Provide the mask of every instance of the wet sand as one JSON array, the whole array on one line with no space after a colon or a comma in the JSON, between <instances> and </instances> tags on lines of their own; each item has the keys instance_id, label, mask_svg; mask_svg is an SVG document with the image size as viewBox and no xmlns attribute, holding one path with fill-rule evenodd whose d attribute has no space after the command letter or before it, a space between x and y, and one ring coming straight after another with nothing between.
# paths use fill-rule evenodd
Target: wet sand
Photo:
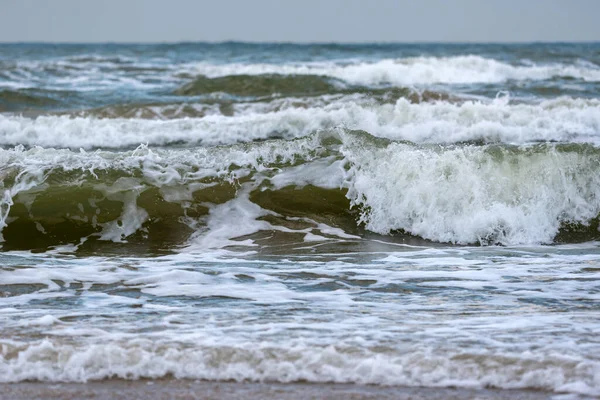
<instances>
[{"instance_id":1,"label":"wet sand","mask_svg":"<svg viewBox=\"0 0 600 400\"><path fill-rule=\"evenodd\" d=\"M386 399L411 400L419 399L452 400L474 399L487 400L513 399L520 400L538 400L562 397L552 393L520 390L511 390L420 388L365 386L346 384L301 384L212 382L168 379L170 380L139 380L135 381L113 380L97 381L85 383L52 383L28 382L9 384L0 384L0 399L22 400L27 399L62 399L125 399L129 400L178 399L263 399L299 400L304 399L337 399L364 400ZM567 396L570 400L575 397Z\"/></svg>"}]
</instances>

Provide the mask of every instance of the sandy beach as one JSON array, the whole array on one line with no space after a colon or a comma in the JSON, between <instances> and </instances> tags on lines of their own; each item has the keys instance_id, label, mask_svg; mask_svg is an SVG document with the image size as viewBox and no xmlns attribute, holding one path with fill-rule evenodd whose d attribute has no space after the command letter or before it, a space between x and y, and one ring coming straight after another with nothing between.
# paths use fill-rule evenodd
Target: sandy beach
<instances>
[{"instance_id":1,"label":"sandy beach","mask_svg":"<svg viewBox=\"0 0 600 400\"><path fill-rule=\"evenodd\" d=\"M298 384L214 382L183 380L138 380L134 381L114 380L106 380L83 383L50 383L28 382L0 385L0 399L20 400L25 399L114 399L143 400L158 399L274 399L289 400L312 399L350 399L354 400L381 399L411 400L415 399L450 400L469 399L492 400L508 399L521 400L538 400L556 398L555 394L545 392L516 390L485 390L390 387L337 384Z\"/></svg>"}]
</instances>

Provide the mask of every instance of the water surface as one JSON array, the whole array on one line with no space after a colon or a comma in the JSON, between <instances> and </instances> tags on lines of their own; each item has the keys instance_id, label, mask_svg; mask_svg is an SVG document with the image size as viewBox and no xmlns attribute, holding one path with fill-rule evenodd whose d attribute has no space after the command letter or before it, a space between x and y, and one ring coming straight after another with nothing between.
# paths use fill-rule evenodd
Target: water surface
<instances>
[{"instance_id":1,"label":"water surface","mask_svg":"<svg viewBox=\"0 0 600 400\"><path fill-rule=\"evenodd\" d=\"M600 254L598 222L600 211L600 45L592 44L462 45L313 45L221 43L188 43L156 45L84 45L0 44L0 225L3 241L0 256L0 381L5 382L40 381L62 382L170 377L222 381L345 383L435 388L526 389L586 396L600 396Z\"/></svg>"}]
</instances>

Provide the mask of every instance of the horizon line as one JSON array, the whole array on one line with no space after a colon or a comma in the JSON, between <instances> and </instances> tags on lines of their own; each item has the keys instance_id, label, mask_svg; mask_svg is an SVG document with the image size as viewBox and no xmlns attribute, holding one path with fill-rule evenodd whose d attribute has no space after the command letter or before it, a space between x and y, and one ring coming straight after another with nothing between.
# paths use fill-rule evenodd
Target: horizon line
<instances>
[{"instance_id":1,"label":"horizon line","mask_svg":"<svg viewBox=\"0 0 600 400\"><path fill-rule=\"evenodd\" d=\"M431 41L427 40L407 41L363 41L359 42L347 41L252 41L244 40L187 40L165 41L57 41L35 40L13 41L4 41L0 39L0 45L18 45L22 44L29 45L136 45L170 45L203 44L217 45L226 44L271 45L340 45L352 46L353 45L434 45L438 44L453 45L520 45L543 44L600 44L600 39L596 40L560 41L547 40L499 41Z\"/></svg>"}]
</instances>

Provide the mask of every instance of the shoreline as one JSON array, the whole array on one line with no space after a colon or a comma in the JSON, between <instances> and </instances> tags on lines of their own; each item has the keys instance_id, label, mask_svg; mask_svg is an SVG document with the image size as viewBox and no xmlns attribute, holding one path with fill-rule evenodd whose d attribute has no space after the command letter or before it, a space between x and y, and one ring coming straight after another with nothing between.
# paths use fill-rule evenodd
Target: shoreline
<instances>
[{"instance_id":1,"label":"shoreline","mask_svg":"<svg viewBox=\"0 0 600 400\"><path fill-rule=\"evenodd\" d=\"M298 383L246 383L184 380L170 379L148 380L127 380L111 379L84 383L31 382L7 383L0 384L0 399L24 400L29 399L79 399L83 398L106 399L138 399L142 400L163 399L270 399L293 400L326 398L331 399L373 400L378 399L396 399L401 400L428 399L451 400L473 399L490 400L510 399L521 400L538 400L555 398L561 394L531 390L443 388L373 386L350 384ZM587 397L567 394L570 399Z\"/></svg>"}]
</instances>

